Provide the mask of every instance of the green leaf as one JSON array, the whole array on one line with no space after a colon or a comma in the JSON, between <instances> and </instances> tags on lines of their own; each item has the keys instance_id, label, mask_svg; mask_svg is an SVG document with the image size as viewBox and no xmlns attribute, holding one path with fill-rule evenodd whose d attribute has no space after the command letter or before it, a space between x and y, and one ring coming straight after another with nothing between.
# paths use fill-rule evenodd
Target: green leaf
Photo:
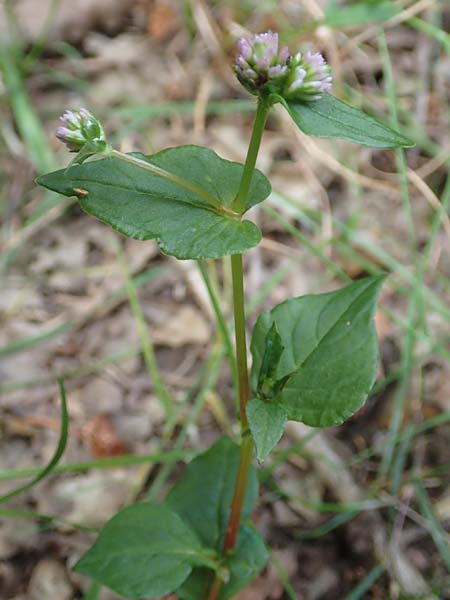
<instances>
[{"instance_id":1,"label":"green leaf","mask_svg":"<svg viewBox=\"0 0 450 600\"><path fill-rule=\"evenodd\" d=\"M268 556L267 550L261 535L252 525L242 525L240 529L236 548L223 567L227 571L228 581L221 590L218 600L227 600L233 597L236 593L254 580L265 566ZM205 598L215 576L210 571L200 568L194 570L192 574L176 593L180 600L197 600Z\"/></svg>"},{"instance_id":2,"label":"green leaf","mask_svg":"<svg viewBox=\"0 0 450 600\"><path fill-rule=\"evenodd\" d=\"M222 552L225 531L228 523L240 458L239 448L228 438L222 437L206 452L192 461L181 478L174 486L166 497L165 504L180 515L186 523L190 525L204 545L215 549L218 553ZM240 526L236 549L227 565L231 575L218 599L223 600L230 597L257 576L263 567L267 559L265 547L259 534L252 528L245 525ZM210 584L212 575L210 570L196 568L177 594L182 598L190 598L197 600L203 596L199 590L206 590ZM258 489L255 469L251 467L242 514L244 521L249 516L257 497Z\"/></svg>"},{"instance_id":3,"label":"green leaf","mask_svg":"<svg viewBox=\"0 0 450 600\"><path fill-rule=\"evenodd\" d=\"M96 542L77 564L75 568L78 572L88 575L126 598L155 598L174 591L190 574L193 566L203 565L214 566L213 560L214 556L209 549L205 549L189 526L175 513L164 506L147 503L143 503L127 507L114 516L103 528Z\"/></svg>"},{"instance_id":4,"label":"green leaf","mask_svg":"<svg viewBox=\"0 0 450 600\"><path fill-rule=\"evenodd\" d=\"M228 521L240 457L239 447L226 437L222 437L207 451L193 460L187 467L182 477L177 481L168 494L164 504L181 516L186 523L190 525L204 545L221 551L225 531ZM242 515L244 519L249 515L255 503L258 493L258 487L255 469L251 468Z\"/></svg>"},{"instance_id":5,"label":"green leaf","mask_svg":"<svg viewBox=\"0 0 450 600\"><path fill-rule=\"evenodd\" d=\"M244 525L240 528L236 551L228 563L230 574L229 582L225 585L219 597L219 600L227 600L232 597L241 589L247 585L257 577L267 562L268 554L265 544L260 534L253 526Z\"/></svg>"},{"instance_id":6,"label":"green leaf","mask_svg":"<svg viewBox=\"0 0 450 600\"><path fill-rule=\"evenodd\" d=\"M267 456L279 441L283 434L285 424L287 420L287 414L285 409L281 404L274 402L261 400L258 398L254 398L246 405L246 412L248 419L250 428L256 447L258 461L262 463Z\"/></svg>"},{"instance_id":7,"label":"green leaf","mask_svg":"<svg viewBox=\"0 0 450 600\"><path fill-rule=\"evenodd\" d=\"M247 220L241 221L230 212L232 203L237 193L243 169L241 164L222 159L212 150L196 146L184 146L165 150L151 156L127 155L159 168L175 178L175 182L117 157L117 153L105 158L88 162L42 176L37 180L40 185L67 196L78 196L82 209L108 224L126 236L141 240L156 239L162 251L181 259L215 258L243 252L257 245L261 238L261 232L255 224ZM255 170L245 210L265 199L270 194L270 184L261 172ZM212 206L208 199L217 206Z\"/></svg>"},{"instance_id":8,"label":"green leaf","mask_svg":"<svg viewBox=\"0 0 450 600\"><path fill-rule=\"evenodd\" d=\"M338 425L354 413L362 406L374 383L377 369L378 347L373 317L379 291L385 276L362 279L334 292L291 299L260 315L254 329L251 346L253 356L252 375L252 384L255 389L262 361L267 333L275 322L285 348L278 365L277 372L278 379L289 377L278 397L273 400L284 408L289 419L300 421L312 426L321 427Z\"/></svg>"},{"instance_id":9,"label":"green leaf","mask_svg":"<svg viewBox=\"0 0 450 600\"><path fill-rule=\"evenodd\" d=\"M323 94L321 98L315 101L303 102L287 101L279 95L278 100L283 104L298 127L307 135L329 138L338 138L370 147L383 148L412 147L414 143L407 138L363 112L339 100L330 94Z\"/></svg>"},{"instance_id":10,"label":"green leaf","mask_svg":"<svg viewBox=\"0 0 450 600\"><path fill-rule=\"evenodd\" d=\"M258 378L257 391L259 397L266 398L271 398L279 393L285 381L276 379L276 371L284 349L281 338L278 332L275 321L271 327L266 337L265 344L265 349Z\"/></svg>"},{"instance_id":11,"label":"green leaf","mask_svg":"<svg viewBox=\"0 0 450 600\"><path fill-rule=\"evenodd\" d=\"M389 0L375 0L375 2L354 2L348 6L338 5L334 3L325 10L325 17L320 23L335 28L346 28L362 24L384 21L394 16L400 12L398 7Z\"/></svg>"}]
</instances>

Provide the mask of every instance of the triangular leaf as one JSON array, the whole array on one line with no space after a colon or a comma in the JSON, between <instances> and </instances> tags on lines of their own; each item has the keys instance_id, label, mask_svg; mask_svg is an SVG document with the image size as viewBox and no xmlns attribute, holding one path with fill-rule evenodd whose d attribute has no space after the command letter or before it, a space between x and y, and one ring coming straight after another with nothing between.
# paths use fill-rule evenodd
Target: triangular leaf
<instances>
[{"instance_id":1,"label":"triangular leaf","mask_svg":"<svg viewBox=\"0 0 450 600\"><path fill-rule=\"evenodd\" d=\"M250 428L256 447L258 461L262 463L267 456L279 441L283 434L285 424L287 420L287 413L283 406L277 402L273 401L264 401L254 397L246 406L246 412L248 419Z\"/></svg>"},{"instance_id":2,"label":"triangular leaf","mask_svg":"<svg viewBox=\"0 0 450 600\"><path fill-rule=\"evenodd\" d=\"M279 101L283 104L298 127L307 135L328 138L338 138L370 147L383 148L412 147L414 143L409 139L360 110L345 103L330 94L324 93L320 99L307 102L289 101L279 96Z\"/></svg>"},{"instance_id":3,"label":"triangular leaf","mask_svg":"<svg viewBox=\"0 0 450 600\"><path fill-rule=\"evenodd\" d=\"M252 386L256 386L265 346L265 337L275 321L285 349L278 365L277 374L278 379L289 376L285 385L275 401L283 406L289 419L300 421L312 426L321 427L337 425L353 414L362 406L374 383L377 367L378 347L373 317L380 288L385 277L372 277L355 282L335 292L289 299L258 318L253 334L251 347L253 356L252 375Z\"/></svg>"},{"instance_id":4,"label":"triangular leaf","mask_svg":"<svg viewBox=\"0 0 450 600\"><path fill-rule=\"evenodd\" d=\"M76 565L77 571L90 576L126 598L155 598L174 591L189 575L193 566L202 565L214 566L214 554L208 549L203 548L195 533L178 515L164 506L147 503L143 503L127 507L114 516L104 527L95 543Z\"/></svg>"},{"instance_id":5,"label":"triangular leaf","mask_svg":"<svg viewBox=\"0 0 450 600\"><path fill-rule=\"evenodd\" d=\"M66 196L78 196L82 209L108 224L126 236L141 240L156 239L162 251L181 259L214 258L244 252L258 244L261 238L261 232L255 224L246 220L242 221L227 213L238 191L243 169L241 164L222 159L212 150L196 146L183 146L165 150L152 156L132 155L165 171L203 191L219 205L218 211L194 191L133 164L124 161L114 156L88 162L42 176L38 180L39 184ZM264 200L270 192L270 185L262 173L255 170L245 210Z\"/></svg>"}]
</instances>

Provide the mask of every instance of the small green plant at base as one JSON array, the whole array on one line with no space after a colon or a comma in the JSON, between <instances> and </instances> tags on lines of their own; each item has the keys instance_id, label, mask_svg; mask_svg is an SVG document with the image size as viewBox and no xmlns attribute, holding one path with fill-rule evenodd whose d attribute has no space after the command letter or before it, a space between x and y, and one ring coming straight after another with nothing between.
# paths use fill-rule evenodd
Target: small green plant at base
<instances>
[{"instance_id":1,"label":"small green plant at base","mask_svg":"<svg viewBox=\"0 0 450 600\"><path fill-rule=\"evenodd\" d=\"M229 255L231 259L241 433L240 446L224 436L189 464L181 478L175 483L163 503L142 502L123 509L106 524L92 547L74 568L127 598L156 598L174 592L180 600L227 600L257 577L267 561L267 552L263 539L249 519L258 495L253 453L261 463L282 437L286 421L295 420L317 428L339 425L363 405L375 382L378 348L373 318L383 277L369 277L332 292L289 299L259 316L251 338L252 368L248 373L242 254L260 243L262 233L254 223L243 218L248 210L268 198L272 187L255 165L269 110L276 104L281 104L304 134L345 140L378 148L410 147L412 143L404 136L331 95L332 79L330 70L321 54L308 51L291 55L288 48L280 48L277 33L268 32L240 40L234 70L240 82L257 100L255 119L245 165L223 159L210 149L192 145L170 148L150 156L137 153L124 154L109 146L100 122L86 109L65 112L57 135L76 155L68 168L39 177L38 184L67 196L76 196L83 209L126 236L141 240L155 239L162 252L180 259L215 259Z\"/></svg>"}]
</instances>

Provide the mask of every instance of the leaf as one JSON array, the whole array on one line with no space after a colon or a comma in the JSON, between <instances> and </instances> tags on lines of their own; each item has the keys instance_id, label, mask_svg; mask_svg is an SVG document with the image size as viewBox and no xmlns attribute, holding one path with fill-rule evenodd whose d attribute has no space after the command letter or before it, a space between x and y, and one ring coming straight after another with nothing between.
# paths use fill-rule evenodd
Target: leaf
<instances>
[{"instance_id":1,"label":"leaf","mask_svg":"<svg viewBox=\"0 0 450 600\"><path fill-rule=\"evenodd\" d=\"M236 593L254 580L265 566L268 556L267 549L259 532L253 526L242 525L239 532L236 549L227 561L225 567L228 571L229 579L220 592L218 600L227 600L233 597ZM206 597L214 576L211 571L200 568L195 570L176 593L180 600L198 600Z\"/></svg>"},{"instance_id":2,"label":"leaf","mask_svg":"<svg viewBox=\"0 0 450 600\"><path fill-rule=\"evenodd\" d=\"M307 135L329 138L338 138L370 147L385 148L412 147L414 143L407 138L363 112L339 100L330 94L323 94L321 98L315 101L303 102L288 101L280 96L278 98L299 128Z\"/></svg>"},{"instance_id":3,"label":"leaf","mask_svg":"<svg viewBox=\"0 0 450 600\"><path fill-rule=\"evenodd\" d=\"M287 420L287 415L286 411L282 405L278 403L269 401L264 401L254 397L246 406L246 412L249 422L250 429L256 446L257 458L259 462L263 462L267 456L279 441L283 434L285 424Z\"/></svg>"},{"instance_id":4,"label":"leaf","mask_svg":"<svg viewBox=\"0 0 450 600\"><path fill-rule=\"evenodd\" d=\"M261 238L261 232L255 224L247 220L241 221L227 213L237 193L243 169L241 164L222 159L212 150L196 146L183 146L164 150L151 156L133 154L131 156L168 172L176 178L176 183L114 156L88 162L42 176L37 180L40 185L67 196L78 196L82 208L126 236L141 240L156 239L163 252L181 259L216 258L227 255L241 253L257 245ZM270 184L262 173L255 170L245 210L265 199L270 194ZM209 198L220 207L216 209L204 199Z\"/></svg>"},{"instance_id":5,"label":"leaf","mask_svg":"<svg viewBox=\"0 0 450 600\"><path fill-rule=\"evenodd\" d=\"M241 589L255 579L264 567L267 561L268 553L263 540L260 534L253 526L244 525L240 528L236 552L229 561L228 566L230 570L230 578L219 596L219 600L227 600L232 597Z\"/></svg>"},{"instance_id":6,"label":"leaf","mask_svg":"<svg viewBox=\"0 0 450 600\"><path fill-rule=\"evenodd\" d=\"M218 553L222 552L224 536L229 517L239 463L239 448L228 438L222 437L205 453L193 460L188 466L182 477L173 487L166 498L165 504L180 515L186 523L190 525L204 545L215 549ZM229 560L230 579L221 591L220 600L230 597L256 577L263 567L267 559L265 547L260 536L253 528L243 524L240 528L235 552ZM177 594L182 598L199 599L210 584L212 575L210 570L196 568ZM251 467L242 514L243 521L249 516L257 497L258 489L255 469Z\"/></svg>"},{"instance_id":7,"label":"leaf","mask_svg":"<svg viewBox=\"0 0 450 600\"><path fill-rule=\"evenodd\" d=\"M181 516L186 523L190 525L204 545L221 551L224 534L228 521L240 457L239 447L226 437L222 437L207 451L193 460L186 469L183 475L175 484L166 497L164 504ZM249 515L255 503L258 492L258 487L255 469L251 468L242 515L244 519Z\"/></svg>"},{"instance_id":8,"label":"leaf","mask_svg":"<svg viewBox=\"0 0 450 600\"><path fill-rule=\"evenodd\" d=\"M203 548L194 532L178 515L162 505L143 503L127 507L114 516L104 527L95 543L76 565L75 570L89 576L127 598L155 598L174 591L189 575L193 566L200 565L214 566L212 551Z\"/></svg>"},{"instance_id":9,"label":"leaf","mask_svg":"<svg viewBox=\"0 0 450 600\"><path fill-rule=\"evenodd\" d=\"M365 3L361 2L353 3L349 6L335 5L328 7L325 11L325 17L320 23L335 28L346 28L362 24L384 21L398 14L399 10L390 0L377 0L374 2L369 2Z\"/></svg>"},{"instance_id":10,"label":"leaf","mask_svg":"<svg viewBox=\"0 0 450 600\"><path fill-rule=\"evenodd\" d=\"M257 391L259 397L266 398L271 398L278 394L285 382L284 380L276 381L276 372L284 347L274 321L266 337L265 344L265 349L258 378Z\"/></svg>"},{"instance_id":11,"label":"leaf","mask_svg":"<svg viewBox=\"0 0 450 600\"><path fill-rule=\"evenodd\" d=\"M275 321L285 349L277 367L277 378L289 377L278 397L273 400L284 408L289 419L300 421L315 427L337 426L354 413L362 406L374 383L377 369L378 347L373 317L379 291L385 276L362 279L331 293L305 296L287 300L270 311L260 315L254 329L251 346L253 356L252 375L252 384L255 389L265 347L265 340L267 333Z\"/></svg>"}]
</instances>

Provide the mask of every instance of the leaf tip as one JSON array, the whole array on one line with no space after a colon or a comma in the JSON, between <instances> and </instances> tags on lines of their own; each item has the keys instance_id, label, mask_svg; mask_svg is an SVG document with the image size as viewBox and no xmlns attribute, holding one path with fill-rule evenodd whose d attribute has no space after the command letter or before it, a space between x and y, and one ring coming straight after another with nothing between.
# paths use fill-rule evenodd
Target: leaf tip
<instances>
[{"instance_id":1,"label":"leaf tip","mask_svg":"<svg viewBox=\"0 0 450 600\"><path fill-rule=\"evenodd\" d=\"M401 147L404 148L412 148L416 146L416 143L410 139L406 137L404 137L404 141Z\"/></svg>"}]
</instances>

